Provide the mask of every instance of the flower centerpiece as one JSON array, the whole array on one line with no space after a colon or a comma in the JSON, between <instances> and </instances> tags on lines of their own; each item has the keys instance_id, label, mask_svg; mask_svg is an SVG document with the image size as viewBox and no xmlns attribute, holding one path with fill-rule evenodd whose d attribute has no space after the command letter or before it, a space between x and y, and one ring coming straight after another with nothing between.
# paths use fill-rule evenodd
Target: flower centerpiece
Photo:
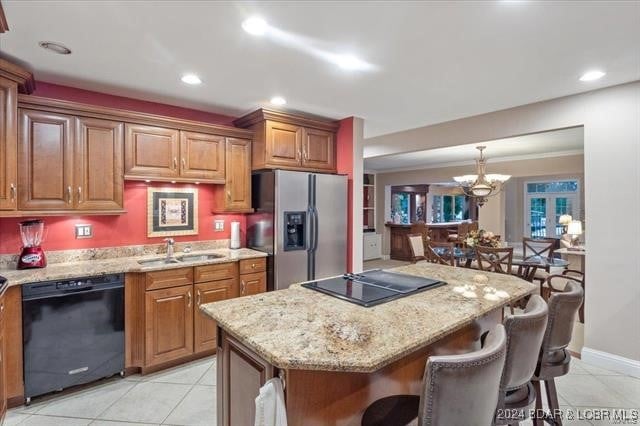
<instances>
[{"instance_id":1,"label":"flower centerpiece","mask_svg":"<svg viewBox=\"0 0 640 426\"><path fill-rule=\"evenodd\" d=\"M500 236L496 235L492 232L483 230L473 230L468 233L465 238L464 241L468 247L473 247L480 246L497 248L501 246Z\"/></svg>"}]
</instances>

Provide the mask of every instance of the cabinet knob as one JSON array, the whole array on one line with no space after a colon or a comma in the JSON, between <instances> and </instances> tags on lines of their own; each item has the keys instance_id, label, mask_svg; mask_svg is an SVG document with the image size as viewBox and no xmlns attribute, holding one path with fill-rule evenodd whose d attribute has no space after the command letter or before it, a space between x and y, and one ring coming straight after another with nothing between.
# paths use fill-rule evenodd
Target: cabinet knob
<instances>
[{"instance_id":1,"label":"cabinet knob","mask_svg":"<svg viewBox=\"0 0 640 426\"><path fill-rule=\"evenodd\" d=\"M241 280L241 295L244 295L245 293L245 291L246 285L244 280Z\"/></svg>"},{"instance_id":2,"label":"cabinet knob","mask_svg":"<svg viewBox=\"0 0 640 426\"><path fill-rule=\"evenodd\" d=\"M82 203L83 199L82 201L82 187L78 186L77 193L78 191L78 203Z\"/></svg>"},{"instance_id":3,"label":"cabinet knob","mask_svg":"<svg viewBox=\"0 0 640 426\"><path fill-rule=\"evenodd\" d=\"M190 308L192 304L192 296L191 291L188 291L187 295L188 303L187 307L189 307Z\"/></svg>"},{"instance_id":4,"label":"cabinet knob","mask_svg":"<svg viewBox=\"0 0 640 426\"><path fill-rule=\"evenodd\" d=\"M10 184L11 202L14 203L15 203L17 196L17 188L15 184L13 183Z\"/></svg>"},{"instance_id":5,"label":"cabinet knob","mask_svg":"<svg viewBox=\"0 0 640 426\"><path fill-rule=\"evenodd\" d=\"M67 203L70 204L72 203L72 187L70 186L68 186L67 191Z\"/></svg>"},{"instance_id":6,"label":"cabinet knob","mask_svg":"<svg viewBox=\"0 0 640 426\"><path fill-rule=\"evenodd\" d=\"M184 169L186 169L186 161L183 157L181 160L183 170Z\"/></svg>"},{"instance_id":7,"label":"cabinet knob","mask_svg":"<svg viewBox=\"0 0 640 426\"><path fill-rule=\"evenodd\" d=\"M201 294L200 290L197 290L196 293L196 305L199 307L201 304Z\"/></svg>"},{"instance_id":8,"label":"cabinet knob","mask_svg":"<svg viewBox=\"0 0 640 426\"><path fill-rule=\"evenodd\" d=\"M256 264L254 263L253 262L251 266L254 270L256 268Z\"/></svg>"},{"instance_id":9,"label":"cabinet knob","mask_svg":"<svg viewBox=\"0 0 640 426\"><path fill-rule=\"evenodd\" d=\"M173 160L173 169L176 169L177 167L177 157L174 157Z\"/></svg>"},{"instance_id":10,"label":"cabinet knob","mask_svg":"<svg viewBox=\"0 0 640 426\"><path fill-rule=\"evenodd\" d=\"M308 155L306 149L303 149L303 157L305 161L308 160Z\"/></svg>"},{"instance_id":11,"label":"cabinet knob","mask_svg":"<svg viewBox=\"0 0 640 426\"><path fill-rule=\"evenodd\" d=\"M229 189L227 192L227 199L230 200L231 200L231 192Z\"/></svg>"}]
</instances>

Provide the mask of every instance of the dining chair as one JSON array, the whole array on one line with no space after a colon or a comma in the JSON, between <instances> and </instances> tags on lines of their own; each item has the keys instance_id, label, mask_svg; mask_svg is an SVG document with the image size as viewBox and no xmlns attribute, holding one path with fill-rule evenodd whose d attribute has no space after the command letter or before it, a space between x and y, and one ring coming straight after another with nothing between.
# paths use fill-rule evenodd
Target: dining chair
<instances>
[{"instance_id":1,"label":"dining chair","mask_svg":"<svg viewBox=\"0 0 640 426\"><path fill-rule=\"evenodd\" d=\"M504 367L506 352L506 333L503 324L497 324L486 336L482 349L466 354L428 357L422 383L420 395L398 395L386 397L375 401L366 409L361 421L362 426L405 426L417 418L419 426L486 426L492 423L497 405L502 374Z\"/></svg>"},{"instance_id":2,"label":"dining chair","mask_svg":"<svg viewBox=\"0 0 640 426\"><path fill-rule=\"evenodd\" d=\"M512 274L513 251L513 247L503 248L496 248L480 246L476 246L476 261L478 269L483 271L507 274Z\"/></svg>"},{"instance_id":3,"label":"dining chair","mask_svg":"<svg viewBox=\"0 0 640 426\"><path fill-rule=\"evenodd\" d=\"M515 315L507 315L503 321L507 337L507 350L504 370L502 378L498 403L494 425L514 425L527 419L536 399L536 392L531 381L536 368L539 354L547 323L548 308L546 303L540 295L532 295L522 313Z\"/></svg>"},{"instance_id":4,"label":"dining chair","mask_svg":"<svg viewBox=\"0 0 640 426\"><path fill-rule=\"evenodd\" d=\"M559 242L556 238L533 238L523 237L523 258L525 259L529 257L538 256L544 258L552 258ZM542 268L538 267L532 279L539 282L541 286L550 274L550 267L547 266Z\"/></svg>"},{"instance_id":5,"label":"dining chair","mask_svg":"<svg viewBox=\"0 0 640 426\"><path fill-rule=\"evenodd\" d=\"M542 399L540 391L540 382L544 380L549 411L554 425L562 426L562 421L557 414L560 410L555 382L555 378L566 375L570 370L571 353L566 349L571 341L576 315L584 300L584 293L580 284L572 280L568 280L563 290L557 290L550 286L551 294L548 301L549 316L535 372L531 381L537 393L536 404L536 412L542 412ZM542 426L544 420L536 416L534 420L534 426Z\"/></svg>"},{"instance_id":6,"label":"dining chair","mask_svg":"<svg viewBox=\"0 0 640 426\"><path fill-rule=\"evenodd\" d=\"M411 252L411 262L414 263L421 260L428 260L425 254L424 244L423 239L423 234L407 234L409 245Z\"/></svg>"},{"instance_id":7,"label":"dining chair","mask_svg":"<svg viewBox=\"0 0 640 426\"><path fill-rule=\"evenodd\" d=\"M454 250L455 246L454 243L448 242L436 242L430 241L427 245L427 252L426 257L428 262L445 265L455 266L455 261Z\"/></svg>"},{"instance_id":8,"label":"dining chair","mask_svg":"<svg viewBox=\"0 0 640 426\"><path fill-rule=\"evenodd\" d=\"M585 285L585 274L581 271L570 269L566 269L560 274L553 274L548 276L541 289L541 295L547 301L553 292L557 292L562 284L566 285L569 279L576 282L582 287L583 293L586 292ZM579 322L584 324L584 302L578 312Z\"/></svg>"}]
</instances>

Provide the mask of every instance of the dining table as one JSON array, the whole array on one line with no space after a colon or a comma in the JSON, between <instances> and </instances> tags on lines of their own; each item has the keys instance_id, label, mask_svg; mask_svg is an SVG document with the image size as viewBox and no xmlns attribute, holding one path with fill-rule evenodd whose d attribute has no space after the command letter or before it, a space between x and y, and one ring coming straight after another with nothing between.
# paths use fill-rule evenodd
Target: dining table
<instances>
[{"instance_id":1,"label":"dining table","mask_svg":"<svg viewBox=\"0 0 640 426\"><path fill-rule=\"evenodd\" d=\"M568 267L570 263L566 259L536 255L525 256L521 254L514 254L512 260L512 266L517 266L516 275L526 280L531 282L535 276L536 272L539 268L546 270L550 268L564 268ZM453 246L453 257L457 266L471 268L473 260L477 259L475 247L463 247ZM431 249L440 256L445 258L450 256L450 249L446 247L435 247Z\"/></svg>"}]
</instances>

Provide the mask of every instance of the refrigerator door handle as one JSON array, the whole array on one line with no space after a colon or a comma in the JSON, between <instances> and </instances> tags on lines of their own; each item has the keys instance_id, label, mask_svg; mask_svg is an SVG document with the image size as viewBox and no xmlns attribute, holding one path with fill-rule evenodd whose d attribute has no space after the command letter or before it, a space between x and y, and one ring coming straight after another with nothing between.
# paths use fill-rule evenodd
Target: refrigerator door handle
<instances>
[{"instance_id":1,"label":"refrigerator door handle","mask_svg":"<svg viewBox=\"0 0 640 426\"><path fill-rule=\"evenodd\" d=\"M313 213L312 213L314 218L313 223L313 232L314 236L312 249L315 256L315 253L318 247L318 244L319 220L317 208L314 205L313 209Z\"/></svg>"}]
</instances>

